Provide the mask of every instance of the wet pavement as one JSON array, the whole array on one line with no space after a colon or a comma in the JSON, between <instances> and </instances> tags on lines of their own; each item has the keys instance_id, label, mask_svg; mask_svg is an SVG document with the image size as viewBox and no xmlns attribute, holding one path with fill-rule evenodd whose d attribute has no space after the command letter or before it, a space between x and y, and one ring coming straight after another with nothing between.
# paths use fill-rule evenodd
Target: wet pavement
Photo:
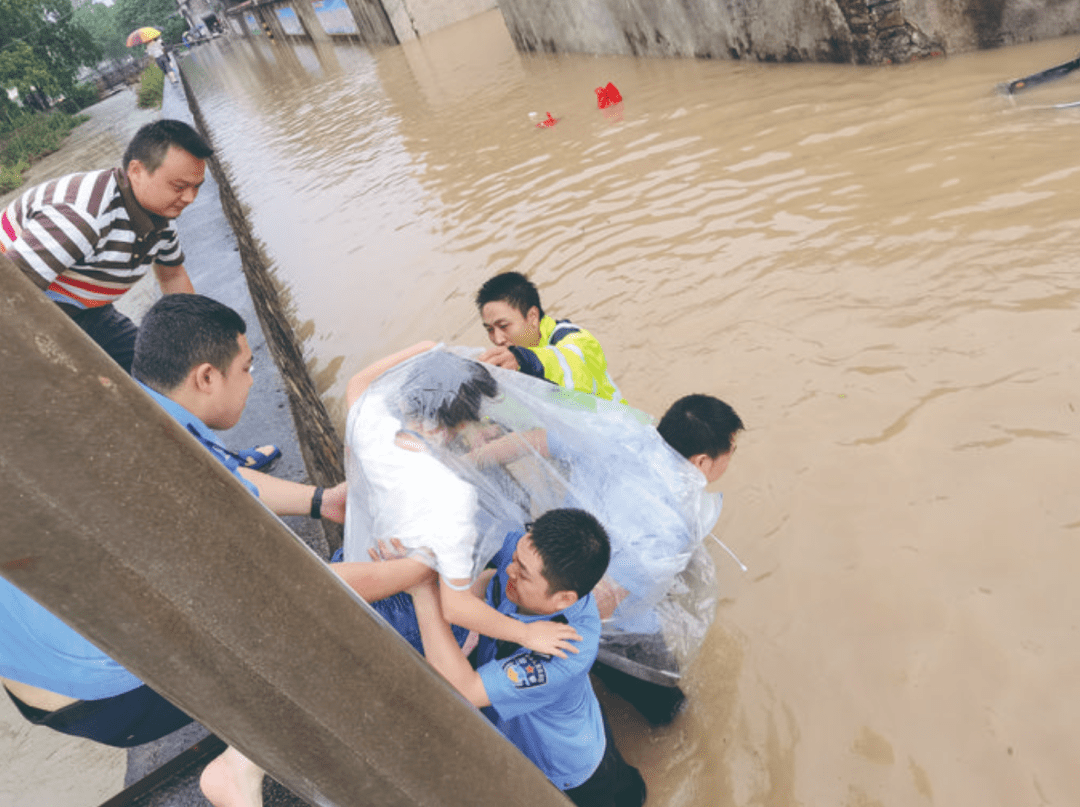
<instances>
[{"instance_id":1,"label":"wet pavement","mask_svg":"<svg viewBox=\"0 0 1080 807\"><path fill-rule=\"evenodd\" d=\"M125 752L69 737L25 723L7 699L0 699L0 753L8 762L0 782L0 803L7 807L89 807L100 804L208 734L198 723L160 740ZM185 264L197 291L229 304L243 316L248 326L247 336L255 357L255 383L240 423L223 435L227 444L236 449L274 442L284 454L271 470L275 476L305 482L309 480L297 442L293 420L283 381L267 346L248 289L236 240L222 210L217 185L209 170L201 194L176 222L186 257ZM38 182L73 172L117 165L130 138L141 126L162 116L193 122L182 88L166 84L162 110L140 110L134 92L124 89L86 111L92 118L74 131L59 151L32 165L23 187L0 199L0 206ZM140 801L139 805L206 805L196 785L202 765L157 793ZM137 321L161 294L150 274L126 295L118 307ZM305 518L286 518L282 521L325 558L328 544L320 526ZM266 788L266 805L303 804L269 779Z\"/></svg>"}]
</instances>

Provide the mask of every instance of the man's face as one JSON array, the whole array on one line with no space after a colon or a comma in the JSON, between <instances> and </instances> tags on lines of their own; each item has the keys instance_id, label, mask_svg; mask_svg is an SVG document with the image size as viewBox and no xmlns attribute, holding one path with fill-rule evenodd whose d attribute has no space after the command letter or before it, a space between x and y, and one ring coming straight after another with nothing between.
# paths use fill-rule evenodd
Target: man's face
<instances>
[{"instance_id":1,"label":"man's face","mask_svg":"<svg viewBox=\"0 0 1080 807\"><path fill-rule=\"evenodd\" d=\"M242 415L253 380L251 373L253 355L245 335L239 334L237 338L239 350L225 373L215 370L214 387L212 394L212 411L209 419L204 418L206 425L216 430L226 430L236 425Z\"/></svg>"},{"instance_id":2,"label":"man's face","mask_svg":"<svg viewBox=\"0 0 1080 807\"><path fill-rule=\"evenodd\" d=\"M534 306L529 309L526 315L522 315L520 311L512 305L504 301L493 301L485 304L481 310L482 321L492 343L499 347L506 347L512 345L523 347L536 347L540 341L539 321L540 323L539 309Z\"/></svg>"},{"instance_id":3,"label":"man's face","mask_svg":"<svg viewBox=\"0 0 1080 807\"><path fill-rule=\"evenodd\" d=\"M516 605L521 613L535 615L542 615L554 613L566 607L555 593L549 592L549 583L542 573L543 567L542 558L533 545L531 533L527 533L519 540L511 562L506 569L507 581L505 594L508 600Z\"/></svg>"},{"instance_id":4,"label":"man's face","mask_svg":"<svg viewBox=\"0 0 1080 807\"><path fill-rule=\"evenodd\" d=\"M176 146L170 145L161 165L151 174L140 160L132 160L127 168L128 176L135 198L144 209L153 214L170 219L176 218L195 199L204 180L205 161Z\"/></svg>"}]
</instances>

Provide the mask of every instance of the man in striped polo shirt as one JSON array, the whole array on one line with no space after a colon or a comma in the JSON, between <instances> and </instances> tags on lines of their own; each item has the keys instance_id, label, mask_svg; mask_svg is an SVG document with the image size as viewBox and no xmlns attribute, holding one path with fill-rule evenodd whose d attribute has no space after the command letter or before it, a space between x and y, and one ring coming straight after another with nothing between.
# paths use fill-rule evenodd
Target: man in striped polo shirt
<instances>
[{"instance_id":1,"label":"man in striped polo shirt","mask_svg":"<svg viewBox=\"0 0 1080 807\"><path fill-rule=\"evenodd\" d=\"M195 199L204 180L206 161L213 150L197 131L183 121L162 119L141 127L127 147L121 168L72 174L29 188L0 212L0 252L11 260L126 371L130 374L138 328L112 305L152 268L163 294L194 292L173 220ZM233 455L248 469L264 469L282 453L276 446L269 445L237 452Z\"/></svg>"},{"instance_id":2,"label":"man in striped polo shirt","mask_svg":"<svg viewBox=\"0 0 1080 807\"><path fill-rule=\"evenodd\" d=\"M489 338L496 347L487 350L479 357L480 361L542 378L572 390L587 392L604 399L626 402L609 374L602 346L591 333L567 320L557 320L544 314L536 287L528 278L517 272L505 272L487 280L477 294L476 302Z\"/></svg>"},{"instance_id":3,"label":"man in striped polo shirt","mask_svg":"<svg viewBox=\"0 0 1080 807\"><path fill-rule=\"evenodd\" d=\"M137 329L130 319L115 310L113 304L153 267L163 294L194 292L173 221L196 197L204 180L205 160L213 151L195 129L180 121L164 119L142 127L128 145L121 168L78 173L51 180L25 191L0 213L0 253L4 253L129 373Z\"/></svg>"}]
</instances>

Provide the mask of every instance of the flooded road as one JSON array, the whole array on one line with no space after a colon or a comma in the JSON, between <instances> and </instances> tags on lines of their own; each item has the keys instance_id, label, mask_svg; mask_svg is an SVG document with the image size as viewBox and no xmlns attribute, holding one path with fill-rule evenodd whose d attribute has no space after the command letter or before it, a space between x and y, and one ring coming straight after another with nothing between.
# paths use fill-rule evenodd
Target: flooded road
<instances>
[{"instance_id":1,"label":"flooded road","mask_svg":"<svg viewBox=\"0 0 1080 807\"><path fill-rule=\"evenodd\" d=\"M724 599L708 641L689 678L690 708L670 727L651 729L617 700L609 703L621 747L648 779L652 806L1070 804L1080 790L1075 725L1080 722L1080 597L1070 578L1080 566L1080 413L1079 151L1080 111L1039 108L1080 98L1080 81L1067 80L1013 104L993 93L994 84L1066 61L1080 48L1076 38L885 69L517 54L496 12L398 48L223 42L194 51L184 66L217 146L276 274L319 386L340 424L344 383L370 361L423 337L480 346L486 339L470 300L481 282L499 270L524 270L539 284L547 310L588 327L604 344L613 376L630 402L657 415L682 394L706 391L730 401L749 426L722 487L726 505L716 532L750 568L745 574L714 545ZM593 89L612 81L626 99L620 120L597 111ZM548 130L533 126L549 110L560 122Z\"/></svg>"}]
</instances>

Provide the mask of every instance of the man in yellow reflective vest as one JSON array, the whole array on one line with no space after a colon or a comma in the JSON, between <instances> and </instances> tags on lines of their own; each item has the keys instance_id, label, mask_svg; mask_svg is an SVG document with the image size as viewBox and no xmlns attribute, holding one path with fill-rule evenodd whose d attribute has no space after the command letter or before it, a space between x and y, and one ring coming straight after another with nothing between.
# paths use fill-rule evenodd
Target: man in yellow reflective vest
<instances>
[{"instance_id":1,"label":"man in yellow reflective vest","mask_svg":"<svg viewBox=\"0 0 1080 807\"><path fill-rule=\"evenodd\" d=\"M507 272L493 277L483 284L476 297L476 302L489 337L495 346L479 356L482 361L542 378L572 390L586 392L608 400L624 400L610 376L602 347L591 333L567 320L556 320L543 312L536 286L525 276L517 272Z\"/></svg>"}]
</instances>

